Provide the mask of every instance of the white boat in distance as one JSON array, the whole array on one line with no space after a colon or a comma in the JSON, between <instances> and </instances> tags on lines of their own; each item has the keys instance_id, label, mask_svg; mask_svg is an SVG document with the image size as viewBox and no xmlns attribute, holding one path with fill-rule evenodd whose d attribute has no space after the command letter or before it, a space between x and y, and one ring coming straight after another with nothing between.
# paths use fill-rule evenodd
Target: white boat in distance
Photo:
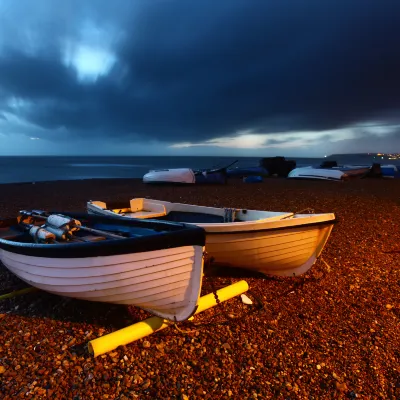
<instances>
[{"instance_id":1,"label":"white boat in distance","mask_svg":"<svg viewBox=\"0 0 400 400\"><path fill-rule=\"evenodd\" d=\"M143 183L167 183L190 184L195 184L195 174L193 170L189 168L177 168L175 169L170 169L152 170L147 173L143 176Z\"/></svg>"},{"instance_id":2,"label":"white boat in distance","mask_svg":"<svg viewBox=\"0 0 400 400\"><path fill-rule=\"evenodd\" d=\"M63 213L64 220L71 220L60 226L52 225L54 221L49 213L45 226L42 219L37 225L36 219L30 219L28 225L14 219L0 220L0 259L4 266L21 279L31 285L48 292L62 296L91 301L128 305L136 306L162 318L174 321L182 321L187 319L195 312L200 294L203 271L203 256L205 240L205 230L190 225L173 223L162 221L121 220L84 214ZM43 243L34 243L32 233L35 239L43 238L47 241ZM72 225L78 228L71 230Z\"/></svg>"},{"instance_id":3,"label":"white boat in distance","mask_svg":"<svg viewBox=\"0 0 400 400\"><path fill-rule=\"evenodd\" d=\"M347 180L351 178L361 177L366 175L371 168L370 166L342 165L344 166L339 166L327 168L319 167L312 167L312 166L296 168L291 171L288 175L288 178L297 179L317 179L335 181L342 181Z\"/></svg>"},{"instance_id":4,"label":"white boat in distance","mask_svg":"<svg viewBox=\"0 0 400 400\"><path fill-rule=\"evenodd\" d=\"M136 218L145 219L149 218L190 223L203 228L206 232L206 252L214 258L214 264L219 265L249 269L269 275L291 276L303 274L312 267L323 249L329 237L335 222L335 217L334 213L314 214L299 214L288 212L275 212L239 209L228 209L207 207L140 198L135 198L124 204L107 204L101 201L88 201L87 206L88 213L111 216L127 219Z\"/></svg>"},{"instance_id":5,"label":"white boat in distance","mask_svg":"<svg viewBox=\"0 0 400 400\"><path fill-rule=\"evenodd\" d=\"M143 182L149 184L179 184L212 183L217 183L221 184L226 183L227 174L224 168L216 170L194 170L187 168L176 168L178 169L173 169L151 170L143 176Z\"/></svg>"}]
</instances>

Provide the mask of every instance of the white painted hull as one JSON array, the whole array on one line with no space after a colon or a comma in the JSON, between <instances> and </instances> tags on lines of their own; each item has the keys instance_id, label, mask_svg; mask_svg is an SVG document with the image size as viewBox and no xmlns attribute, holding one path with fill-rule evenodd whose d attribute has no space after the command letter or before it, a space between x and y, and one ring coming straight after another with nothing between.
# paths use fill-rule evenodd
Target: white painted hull
<instances>
[{"instance_id":1,"label":"white painted hull","mask_svg":"<svg viewBox=\"0 0 400 400\"><path fill-rule=\"evenodd\" d=\"M296 227L283 230L259 231L232 234L228 233L212 234L206 235L206 252L214 258L215 264L232 267L238 267L257 271L267 275L291 276L303 274L310 269L317 259L324 247L334 225L318 225L306 227Z\"/></svg>"},{"instance_id":2,"label":"white painted hull","mask_svg":"<svg viewBox=\"0 0 400 400\"><path fill-rule=\"evenodd\" d=\"M195 184L195 175L192 169L186 168L178 168L176 169L154 170L148 172L143 177L143 183L168 183L191 184Z\"/></svg>"},{"instance_id":3,"label":"white painted hull","mask_svg":"<svg viewBox=\"0 0 400 400\"><path fill-rule=\"evenodd\" d=\"M308 167L304 167L298 168L292 170L288 175L288 179L314 179L335 181L339 182L346 178L345 173L339 170L329 169L323 169Z\"/></svg>"},{"instance_id":4,"label":"white painted hull","mask_svg":"<svg viewBox=\"0 0 400 400\"><path fill-rule=\"evenodd\" d=\"M257 271L269 275L275 275L290 276L302 274L312 267L326 243L332 230L335 219L334 213L316 214L297 214L285 212L275 212L238 209L236 215L240 221L215 223L206 223L197 222L193 224L203 228L206 233L206 250L209 256L215 258L213 263L233 267L239 267ZM87 202L87 209L89 213L103 214L121 218L155 218L161 214L165 216L173 212L195 213L224 217L225 209L168 202L150 199L131 199L131 208L122 209L124 216L119 215L112 211L106 209L106 203L100 202Z\"/></svg>"},{"instance_id":5,"label":"white painted hull","mask_svg":"<svg viewBox=\"0 0 400 400\"><path fill-rule=\"evenodd\" d=\"M34 287L62 296L93 301L137 306L165 319L180 321L186 320L195 312L200 294L203 270L203 254L204 248L200 246L184 246L181 247L130 254L81 258L57 258L35 257L19 254L0 249L0 257L3 264L14 274Z\"/></svg>"},{"instance_id":6,"label":"white painted hull","mask_svg":"<svg viewBox=\"0 0 400 400\"><path fill-rule=\"evenodd\" d=\"M335 181L342 181L347 179L361 176L367 173L371 168L367 166L360 166L344 165L336 167L328 168L321 168L305 167L297 168L293 170L288 174L288 178L307 179L315 179Z\"/></svg>"}]
</instances>

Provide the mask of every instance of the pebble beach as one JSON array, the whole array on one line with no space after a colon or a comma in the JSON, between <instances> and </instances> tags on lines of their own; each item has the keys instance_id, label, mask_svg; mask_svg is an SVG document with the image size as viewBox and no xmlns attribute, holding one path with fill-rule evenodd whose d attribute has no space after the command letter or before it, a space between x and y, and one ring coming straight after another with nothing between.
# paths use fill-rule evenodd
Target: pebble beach
<instances>
[{"instance_id":1,"label":"pebble beach","mask_svg":"<svg viewBox=\"0 0 400 400\"><path fill-rule=\"evenodd\" d=\"M117 201L140 197L217 207L231 207L275 211L299 211L310 207L315 213L334 212L338 220L319 260L305 275L291 278L266 277L235 270L209 270L203 280L202 294L211 293L213 284L218 288L243 279L248 282L253 306L243 304L239 296L200 314L191 322L181 323L95 358L86 350L88 341L147 318L150 314L138 309L68 299L38 291L0 301L0 399L9 399L212 399L400 399L400 181L393 179L362 179L345 182L295 181L279 178L266 178L263 183L249 184L233 179L226 185L160 186L145 185L138 179L102 179L12 184L0 184L0 216L13 217L22 209L36 209L85 212L87 200ZM0 296L28 286L0 265ZM256 299L262 303L262 309L255 307Z\"/></svg>"}]
</instances>

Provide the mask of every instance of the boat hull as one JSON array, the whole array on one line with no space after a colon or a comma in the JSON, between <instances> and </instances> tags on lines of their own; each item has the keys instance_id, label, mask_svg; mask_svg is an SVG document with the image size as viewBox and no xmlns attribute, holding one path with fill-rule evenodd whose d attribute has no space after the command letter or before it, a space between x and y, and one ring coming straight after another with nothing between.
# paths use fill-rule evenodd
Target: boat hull
<instances>
[{"instance_id":1,"label":"boat hull","mask_svg":"<svg viewBox=\"0 0 400 400\"><path fill-rule=\"evenodd\" d=\"M34 257L24 254L18 254L8 250L0 249L0 257L3 264L13 273L28 284L51 293L62 296L92 301L136 306L165 319L180 321L186 320L195 312L200 294L203 270L203 255L204 247L195 245L178 247L145 252L98 257L67 258Z\"/></svg>"},{"instance_id":2,"label":"boat hull","mask_svg":"<svg viewBox=\"0 0 400 400\"><path fill-rule=\"evenodd\" d=\"M370 171L370 167L366 166L350 166L344 165L344 166L321 168L323 167L302 167L294 169L289 173L288 178L295 179L313 179L335 181L341 181L346 180L352 178L359 178L364 176Z\"/></svg>"},{"instance_id":3,"label":"boat hull","mask_svg":"<svg viewBox=\"0 0 400 400\"><path fill-rule=\"evenodd\" d=\"M206 240L205 245L207 254L212 257L215 264L223 266L244 268L270 275L290 276L303 274L312 267L325 245L336 221L334 213L316 214L297 214L281 212L270 212L254 210L237 210L238 221L232 222L224 222L225 209L166 202L149 199L143 199L143 207L149 209L156 204L165 206L165 218L171 218L176 215L177 221L193 224L204 229L206 233ZM89 213L112 213L114 212L105 209L107 204L99 202L87 202L87 209ZM122 216L114 214L114 218L147 218L147 216L134 212ZM188 220L188 215L193 215L193 220Z\"/></svg>"},{"instance_id":4,"label":"boat hull","mask_svg":"<svg viewBox=\"0 0 400 400\"><path fill-rule=\"evenodd\" d=\"M236 267L252 270L268 275L288 276L301 275L310 269L321 253L332 231L333 224L320 225L303 227L295 227L279 230L262 230L245 232L206 234L206 250L209 256L213 257L214 264L223 266Z\"/></svg>"},{"instance_id":5,"label":"boat hull","mask_svg":"<svg viewBox=\"0 0 400 400\"><path fill-rule=\"evenodd\" d=\"M186 168L181 168L177 169L154 170L150 171L143 176L143 183L164 184L194 184L196 180L193 170Z\"/></svg>"},{"instance_id":6,"label":"boat hull","mask_svg":"<svg viewBox=\"0 0 400 400\"><path fill-rule=\"evenodd\" d=\"M292 170L288 175L288 179L303 179L322 180L335 181L339 182L344 180L346 176L342 171L338 170L330 169L326 169L307 167L297 168Z\"/></svg>"},{"instance_id":7,"label":"boat hull","mask_svg":"<svg viewBox=\"0 0 400 400\"><path fill-rule=\"evenodd\" d=\"M381 169L382 177L385 178L397 178L400 176L399 171L399 167L398 167L395 165L381 165Z\"/></svg>"}]
</instances>

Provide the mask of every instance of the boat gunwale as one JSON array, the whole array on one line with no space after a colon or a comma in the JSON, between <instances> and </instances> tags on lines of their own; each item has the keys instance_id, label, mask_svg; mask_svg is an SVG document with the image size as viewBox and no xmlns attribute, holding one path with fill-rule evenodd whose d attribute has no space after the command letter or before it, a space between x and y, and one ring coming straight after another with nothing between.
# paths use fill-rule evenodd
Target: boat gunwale
<instances>
[{"instance_id":1,"label":"boat gunwale","mask_svg":"<svg viewBox=\"0 0 400 400\"><path fill-rule=\"evenodd\" d=\"M294 218L288 218L288 213L282 212L282 219L276 219L279 215L246 221L207 223L186 222L186 224L197 226L205 230L206 235L248 233L270 231L312 226L337 224L338 220L334 213L302 214L297 214L293 213ZM88 201L87 206L88 212L98 215L106 215L112 218L129 220L136 218L130 216L105 214L104 211L109 212L113 211L111 208L103 209L92 201ZM172 205L182 205L186 206L187 204L175 203L166 202L152 199L146 199L146 200L158 202L162 204L170 203ZM319 219L314 222L302 222L301 219ZM217 209L215 207L197 206L198 207L213 210ZM143 220L152 221L158 221L157 218L146 218ZM252 210L246 209L247 212L261 212L264 210ZM285 222L284 226L274 226L281 223ZM266 224L273 225L272 227L262 227ZM255 229L242 229L248 227ZM197 205L188 205L195 207ZM319 220L324 217L326 219ZM168 211L174 211L173 209Z\"/></svg>"},{"instance_id":2,"label":"boat gunwale","mask_svg":"<svg viewBox=\"0 0 400 400\"><path fill-rule=\"evenodd\" d=\"M223 231L210 231L206 230L207 235L215 235L238 234L253 233L266 232L277 231L295 229L314 226L334 225L339 222L336 216L333 219L308 223L293 225L287 225L279 227L264 228L258 229L249 230ZM279 221L271 221L274 222L281 222ZM202 226L201 224L197 226Z\"/></svg>"},{"instance_id":3,"label":"boat gunwale","mask_svg":"<svg viewBox=\"0 0 400 400\"><path fill-rule=\"evenodd\" d=\"M176 222L138 219L133 218L129 219L117 219L113 217L102 215L93 215L85 213L62 212L63 215L72 217L82 221L91 221L108 223L115 225L133 226L156 230L158 228L165 229L165 232L157 232L153 235L149 235L138 237L123 237L120 239L116 239L94 242L79 242L56 244L46 244L19 242L3 239L0 238L0 248L10 252L35 257L58 258L82 258L108 256L149 252L158 250L188 246L205 246L205 233L204 229L195 225ZM11 227L17 224L16 218L0 219L0 227ZM51 214L58 213L53 211Z\"/></svg>"}]
</instances>

